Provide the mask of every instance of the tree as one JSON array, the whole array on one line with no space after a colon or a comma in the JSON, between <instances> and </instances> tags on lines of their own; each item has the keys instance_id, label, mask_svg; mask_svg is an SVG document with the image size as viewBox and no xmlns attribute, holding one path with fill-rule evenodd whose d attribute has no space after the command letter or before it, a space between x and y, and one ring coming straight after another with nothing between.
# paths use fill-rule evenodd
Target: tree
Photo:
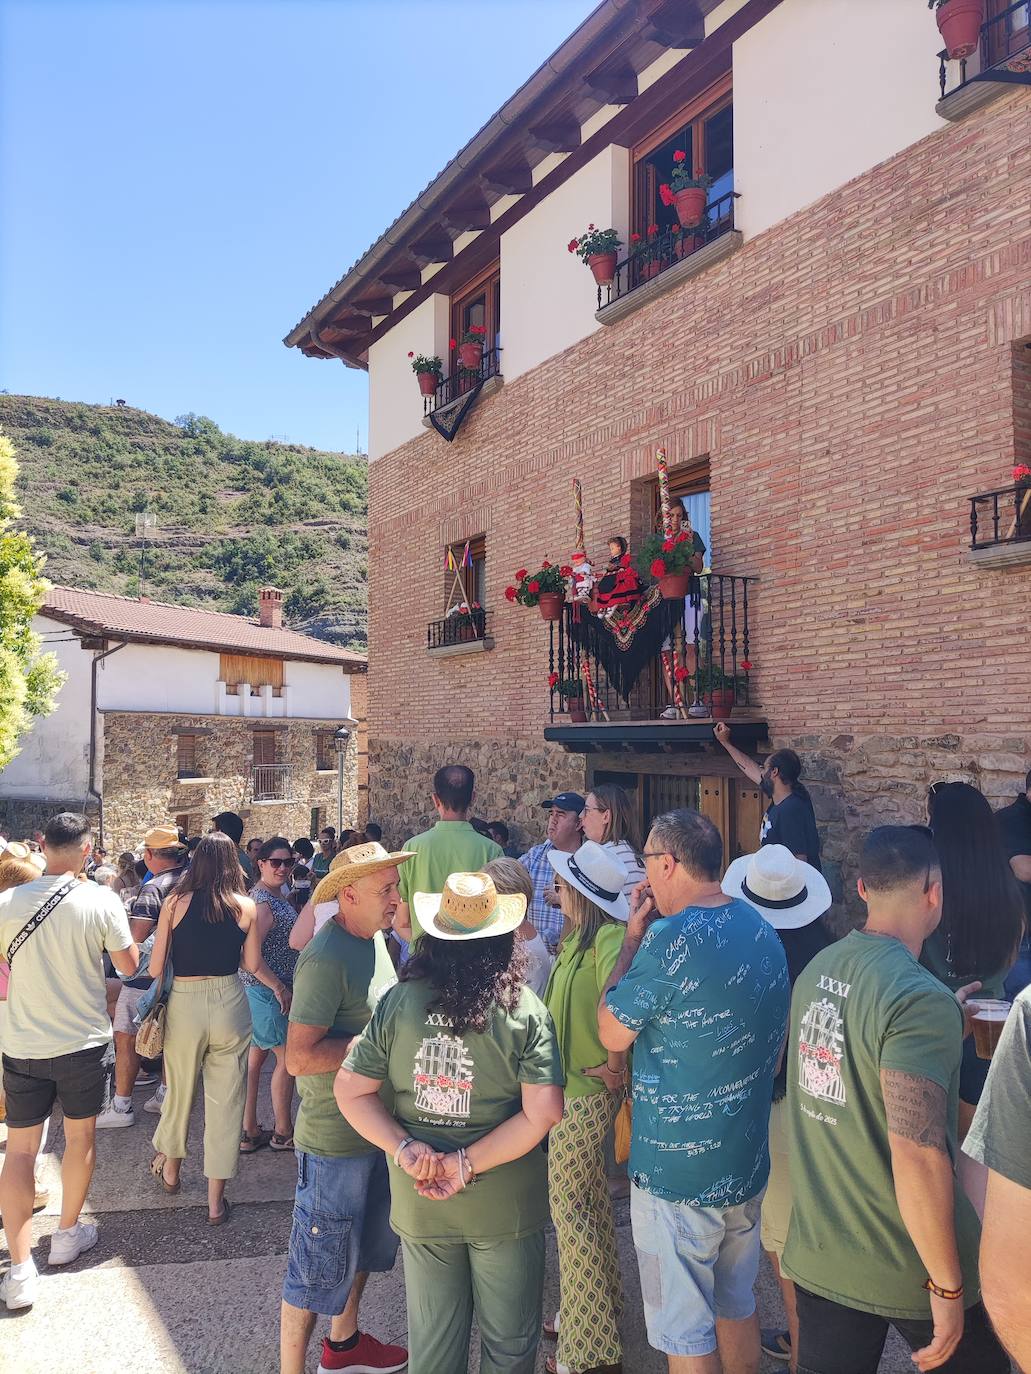
<instances>
[{"instance_id":1,"label":"tree","mask_svg":"<svg viewBox=\"0 0 1031 1374\"><path fill-rule=\"evenodd\" d=\"M12 529L21 512L14 497L18 466L11 440L0 432L0 768L4 768L19 751L18 742L34 717L48 715L54 708L56 695L66 676L59 670L55 654L41 652L40 639L31 629L31 620L43 602L47 585L41 575L43 559L37 555L28 536Z\"/></svg>"}]
</instances>

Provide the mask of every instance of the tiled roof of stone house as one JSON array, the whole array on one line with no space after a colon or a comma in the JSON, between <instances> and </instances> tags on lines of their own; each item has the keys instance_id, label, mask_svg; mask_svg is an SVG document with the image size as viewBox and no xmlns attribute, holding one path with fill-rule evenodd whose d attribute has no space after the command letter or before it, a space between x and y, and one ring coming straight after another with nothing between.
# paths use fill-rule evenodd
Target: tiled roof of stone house
<instances>
[{"instance_id":1,"label":"tiled roof of stone house","mask_svg":"<svg viewBox=\"0 0 1031 1374\"><path fill-rule=\"evenodd\" d=\"M220 612L53 585L48 591L39 613L68 625L88 635L136 642L171 645L220 652L233 652L321 663L338 664L353 673L363 673L367 667L367 656L285 628L265 628L253 619Z\"/></svg>"}]
</instances>

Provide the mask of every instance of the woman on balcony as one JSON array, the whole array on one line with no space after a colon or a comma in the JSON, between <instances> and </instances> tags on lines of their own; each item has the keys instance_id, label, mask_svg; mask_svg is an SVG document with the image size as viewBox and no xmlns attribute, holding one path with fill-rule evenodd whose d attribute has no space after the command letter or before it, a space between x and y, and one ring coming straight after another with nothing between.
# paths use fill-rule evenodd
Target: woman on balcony
<instances>
[{"instance_id":1,"label":"woman on balcony","mask_svg":"<svg viewBox=\"0 0 1031 1374\"><path fill-rule=\"evenodd\" d=\"M623 866L627 874L622 893L629 901L632 890L646 875L640 856L641 845L632 799L625 789L616 785L600 785L588 794L584 809L581 814L581 822L584 838L593 841L611 852L612 856Z\"/></svg>"},{"instance_id":2,"label":"woman on balcony","mask_svg":"<svg viewBox=\"0 0 1031 1374\"><path fill-rule=\"evenodd\" d=\"M544 1327L544 1336L558 1340L557 1352L545 1365L550 1374L612 1374L621 1369L622 1351L618 1328L623 1302L611 1198L606 1175L604 1146L624 1092L626 1053L606 1052L599 1039L597 1010L600 997L621 950L629 908L623 892L628 874L611 850L589 839L573 855L552 849L547 857L555 872L565 929L544 997L553 1018L566 1077L566 1112L549 1137L548 1166L549 1198L558 1247L561 1307L555 1323Z\"/></svg>"}]
</instances>

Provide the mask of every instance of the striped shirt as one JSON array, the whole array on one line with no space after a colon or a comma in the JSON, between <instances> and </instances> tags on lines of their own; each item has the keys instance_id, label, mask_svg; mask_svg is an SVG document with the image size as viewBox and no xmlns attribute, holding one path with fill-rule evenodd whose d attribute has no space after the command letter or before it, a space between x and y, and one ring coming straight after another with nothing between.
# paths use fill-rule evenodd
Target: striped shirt
<instances>
[{"instance_id":1,"label":"striped shirt","mask_svg":"<svg viewBox=\"0 0 1031 1374\"><path fill-rule=\"evenodd\" d=\"M556 847L550 841L546 841L534 847L521 857L520 861L529 874L534 886L534 897L526 914L544 941L549 953L555 955L561 934L564 918L560 908L545 901L544 892L554 886L555 872L547 858L547 854Z\"/></svg>"}]
</instances>

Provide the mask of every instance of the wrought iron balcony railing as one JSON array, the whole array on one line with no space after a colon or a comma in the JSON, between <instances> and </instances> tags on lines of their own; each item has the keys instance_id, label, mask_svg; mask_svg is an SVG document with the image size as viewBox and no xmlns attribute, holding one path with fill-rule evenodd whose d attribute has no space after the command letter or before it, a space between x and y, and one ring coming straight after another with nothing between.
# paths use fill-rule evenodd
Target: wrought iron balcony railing
<instances>
[{"instance_id":1,"label":"wrought iron balcony railing","mask_svg":"<svg viewBox=\"0 0 1031 1374\"><path fill-rule=\"evenodd\" d=\"M941 99L975 82L993 82L1017 84L1031 84L1031 0L1017 0L1005 9L987 19L981 26L978 51L967 58L959 59L958 64L950 64L946 50L938 53L939 66L938 79ZM959 76L950 85L950 76Z\"/></svg>"},{"instance_id":2,"label":"wrought iron balcony railing","mask_svg":"<svg viewBox=\"0 0 1031 1374\"><path fill-rule=\"evenodd\" d=\"M252 798L253 802L272 801L286 801L289 795L290 769L288 765L276 764L272 765L254 765L252 772Z\"/></svg>"},{"instance_id":3,"label":"wrought iron balcony railing","mask_svg":"<svg viewBox=\"0 0 1031 1374\"><path fill-rule=\"evenodd\" d=\"M441 379L433 395L424 398L424 414L429 414L442 408L459 399L480 383L500 374L500 347L484 349L478 367L470 369L459 364L456 356L454 369L450 375Z\"/></svg>"},{"instance_id":4,"label":"wrought iron balcony railing","mask_svg":"<svg viewBox=\"0 0 1031 1374\"><path fill-rule=\"evenodd\" d=\"M565 603L561 620L549 624L548 675L557 685L549 691L549 715L552 723L572 723L580 710L601 720L614 715L622 719L653 720L666 713L673 719L728 717L734 707L753 706L749 652L754 605L754 577L707 572L698 575L686 600L660 602L660 621L652 636L656 646L652 660L629 683L620 658L613 646L609 629L585 608ZM583 683L582 697L562 696L557 687L578 682Z\"/></svg>"},{"instance_id":5,"label":"wrought iron balcony railing","mask_svg":"<svg viewBox=\"0 0 1031 1374\"><path fill-rule=\"evenodd\" d=\"M598 309L610 304L670 269L695 252L734 228L734 204L739 194L732 191L708 203L704 220L693 229L668 230L637 247L617 264L614 280L610 286L598 286Z\"/></svg>"},{"instance_id":6,"label":"wrought iron balcony railing","mask_svg":"<svg viewBox=\"0 0 1031 1374\"><path fill-rule=\"evenodd\" d=\"M427 649L438 649L485 639L489 636L489 620L493 613L482 609L473 611L467 616L451 616L429 623L427 627Z\"/></svg>"},{"instance_id":7,"label":"wrought iron balcony railing","mask_svg":"<svg viewBox=\"0 0 1031 1374\"><path fill-rule=\"evenodd\" d=\"M1025 482L1008 487L976 495L970 498L971 549L979 549L1031 540L1031 484Z\"/></svg>"}]
</instances>

